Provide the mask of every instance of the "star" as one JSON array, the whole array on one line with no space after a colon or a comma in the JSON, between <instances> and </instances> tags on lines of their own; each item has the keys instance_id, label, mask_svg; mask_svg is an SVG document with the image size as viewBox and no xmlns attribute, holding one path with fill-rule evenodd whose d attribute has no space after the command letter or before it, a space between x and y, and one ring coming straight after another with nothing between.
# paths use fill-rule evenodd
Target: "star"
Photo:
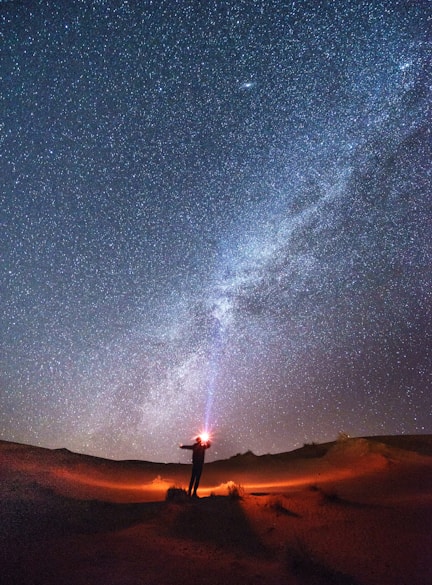
<instances>
[{"instance_id":1,"label":"star","mask_svg":"<svg viewBox=\"0 0 432 585\"><path fill-rule=\"evenodd\" d=\"M2 226L0 232L2 282L0 342L0 438L113 458L177 461L178 442L202 429L212 430L211 460L250 450L257 454L285 452L306 443L332 441L342 432L354 436L431 432L431 226L430 58L429 53L430 15L425 3L378 2L286 3L269 0L265 10L254 2L201 3L193 12L185 3L60 2L28 6L16 1L1 4L5 26Z\"/></svg>"}]
</instances>

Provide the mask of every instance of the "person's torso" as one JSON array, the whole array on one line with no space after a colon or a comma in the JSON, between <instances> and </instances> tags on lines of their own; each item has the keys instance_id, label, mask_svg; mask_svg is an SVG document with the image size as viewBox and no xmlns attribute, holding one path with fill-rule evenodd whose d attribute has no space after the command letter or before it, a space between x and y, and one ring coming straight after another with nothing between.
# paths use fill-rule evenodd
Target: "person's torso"
<instances>
[{"instance_id":1,"label":"person's torso","mask_svg":"<svg viewBox=\"0 0 432 585\"><path fill-rule=\"evenodd\" d=\"M193 458L193 463L199 464L204 462L205 452L205 447L199 444L197 444L193 446L193 455L192 460Z\"/></svg>"}]
</instances>

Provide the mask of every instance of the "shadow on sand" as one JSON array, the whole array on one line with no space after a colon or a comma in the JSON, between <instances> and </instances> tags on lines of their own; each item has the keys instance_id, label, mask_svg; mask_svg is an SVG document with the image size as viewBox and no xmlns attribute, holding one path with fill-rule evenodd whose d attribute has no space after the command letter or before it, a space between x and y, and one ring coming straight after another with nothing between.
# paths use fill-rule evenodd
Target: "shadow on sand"
<instances>
[{"instance_id":1,"label":"shadow on sand","mask_svg":"<svg viewBox=\"0 0 432 585\"><path fill-rule=\"evenodd\" d=\"M141 524L157 520L154 524L156 529L167 536L211 544L220 548L240 550L244 553L256 555L264 551L264 547L253 531L242 508L241 500L227 496L214 496L198 499L187 499L181 502L152 502L125 504L108 502L99 500L85 500L72 498L58 494L53 490L36 482L28 482L23 489L22 485L10 486L9 497L0 501L0 542L4 550L14 547L14 542L38 542L57 537L65 537L78 534L95 534L119 531Z\"/></svg>"},{"instance_id":2,"label":"shadow on sand","mask_svg":"<svg viewBox=\"0 0 432 585\"><path fill-rule=\"evenodd\" d=\"M227 496L210 496L175 506L175 510L166 526L170 535L177 538L186 539L209 544L232 551L237 550L247 554L260 555L265 552L264 546L253 530L243 510L240 499Z\"/></svg>"},{"instance_id":3,"label":"shadow on sand","mask_svg":"<svg viewBox=\"0 0 432 585\"><path fill-rule=\"evenodd\" d=\"M21 541L31 540L39 541L58 536L65 536L73 534L88 534L101 533L120 530L152 519L159 513L164 502L124 504L113 503L97 500L82 500L59 495L55 491L36 482L32 482L26 485L26 493L30 493L32 497L22 497L18 494L14 497L0 500L0 541L4 544L17 539Z\"/></svg>"}]
</instances>

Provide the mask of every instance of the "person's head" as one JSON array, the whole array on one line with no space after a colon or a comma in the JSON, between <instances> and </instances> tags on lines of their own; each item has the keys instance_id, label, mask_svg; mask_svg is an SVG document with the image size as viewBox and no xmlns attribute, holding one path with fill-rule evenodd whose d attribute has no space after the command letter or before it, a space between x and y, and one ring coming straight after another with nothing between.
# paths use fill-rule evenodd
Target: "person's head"
<instances>
[{"instance_id":1,"label":"person's head","mask_svg":"<svg viewBox=\"0 0 432 585\"><path fill-rule=\"evenodd\" d=\"M200 436L197 436L196 438L196 442L201 444L202 440Z\"/></svg>"}]
</instances>

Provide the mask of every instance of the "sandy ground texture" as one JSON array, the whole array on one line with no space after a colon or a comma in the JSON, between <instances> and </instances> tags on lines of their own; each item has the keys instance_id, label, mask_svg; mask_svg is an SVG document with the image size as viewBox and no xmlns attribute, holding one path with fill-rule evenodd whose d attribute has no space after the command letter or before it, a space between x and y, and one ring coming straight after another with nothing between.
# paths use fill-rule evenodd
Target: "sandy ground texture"
<instances>
[{"instance_id":1,"label":"sandy ground texture","mask_svg":"<svg viewBox=\"0 0 432 585\"><path fill-rule=\"evenodd\" d=\"M199 500L188 499L181 490L188 484L190 466L132 461L117 462L75 454L64 449L50 450L0 441L0 552L1 582L10 585L202 585L257 584L366 585L428 585L432 584L432 435L349 439L321 445L310 445L286 454L259 456L248 453L205 465Z\"/></svg>"}]
</instances>

